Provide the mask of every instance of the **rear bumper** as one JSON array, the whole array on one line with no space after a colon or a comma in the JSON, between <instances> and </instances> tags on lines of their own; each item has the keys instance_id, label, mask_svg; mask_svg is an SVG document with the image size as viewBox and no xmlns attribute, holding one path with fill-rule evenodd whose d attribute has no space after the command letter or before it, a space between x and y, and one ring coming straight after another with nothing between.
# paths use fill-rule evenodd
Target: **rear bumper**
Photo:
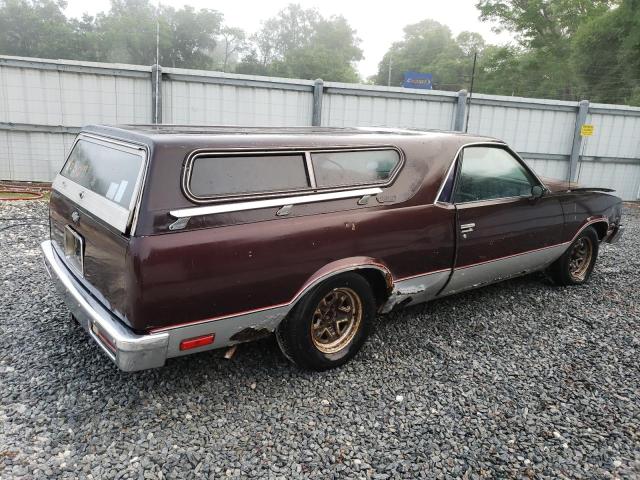
<instances>
[{"instance_id":1,"label":"rear bumper","mask_svg":"<svg viewBox=\"0 0 640 480\"><path fill-rule=\"evenodd\" d=\"M59 292L63 297L68 308L76 319L113 362L123 371L136 371L163 366L167 357L169 334L165 332L145 335L136 334L128 328L86 290L64 264L53 247L52 242L48 240L41 244L46 267Z\"/></svg>"}]
</instances>

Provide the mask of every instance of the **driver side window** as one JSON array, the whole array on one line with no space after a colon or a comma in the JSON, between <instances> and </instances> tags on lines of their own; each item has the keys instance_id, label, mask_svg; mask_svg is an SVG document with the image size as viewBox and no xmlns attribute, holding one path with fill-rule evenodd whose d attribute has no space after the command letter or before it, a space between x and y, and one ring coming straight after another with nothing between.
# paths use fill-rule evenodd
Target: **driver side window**
<instances>
[{"instance_id":1,"label":"driver side window","mask_svg":"<svg viewBox=\"0 0 640 480\"><path fill-rule=\"evenodd\" d=\"M480 146L464 148L462 162L455 192L455 202L460 203L523 196L530 196L532 187L538 183L532 175L524 168L520 162L504 149Z\"/></svg>"}]
</instances>

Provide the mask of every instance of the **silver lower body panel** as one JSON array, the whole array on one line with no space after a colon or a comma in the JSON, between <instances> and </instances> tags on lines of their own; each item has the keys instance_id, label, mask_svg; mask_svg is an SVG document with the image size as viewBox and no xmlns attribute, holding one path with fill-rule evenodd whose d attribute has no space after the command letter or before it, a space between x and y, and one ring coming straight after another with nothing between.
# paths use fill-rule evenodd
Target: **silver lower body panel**
<instances>
[{"instance_id":1,"label":"silver lower body panel","mask_svg":"<svg viewBox=\"0 0 640 480\"><path fill-rule=\"evenodd\" d=\"M440 295L448 295L479 287L536 271L543 270L560 257L568 249L569 244L561 244L553 246L478 264L455 269L449 282Z\"/></svg>"}]
</instances>

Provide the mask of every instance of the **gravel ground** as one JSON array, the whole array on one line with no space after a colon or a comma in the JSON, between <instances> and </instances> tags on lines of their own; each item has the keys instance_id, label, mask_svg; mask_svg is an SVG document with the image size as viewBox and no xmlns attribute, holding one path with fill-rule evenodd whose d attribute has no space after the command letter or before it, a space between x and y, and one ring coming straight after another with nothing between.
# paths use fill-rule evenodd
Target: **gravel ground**
<instances>
[{"instance_id":1,"label":"gravel ground","mask_svg":"<svg viewBox=\"0 0 640 480\"><path fill-rule=\"evenodd\" d=\"M320 374L301 372L282 358L273 339L240 346L233 360L224 360L218 351L169 361L165 368L133 374L120 373L72 321L45 273L38 246L47 234L45 201L0 203L0 284L0 478L180 478L201 477L362 478L640 478L640 287L637 280L640 269L640 207L628 206L625 213L626 235L618 245L605 245L589 286L557 289L539 274L408 309L379 319L374 335L356 359L341 369Z\"/></svg>"}]
</instances>

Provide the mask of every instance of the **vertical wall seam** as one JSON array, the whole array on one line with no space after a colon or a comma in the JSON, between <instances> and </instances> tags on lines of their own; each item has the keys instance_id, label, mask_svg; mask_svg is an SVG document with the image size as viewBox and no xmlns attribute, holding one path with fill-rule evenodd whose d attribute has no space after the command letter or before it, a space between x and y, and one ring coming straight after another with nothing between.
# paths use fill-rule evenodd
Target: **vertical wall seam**
<instances>
[{"instance_id":1,"label":"vertical wall seam","mask_svg":"<svg viewBox=\"0 0 640 480\"><path fill-rule=\"evenodd\" d=\"M577 168L581 152L580 152L582 145L581 127L586 121L589 109L589 100L581 100L578 105L578 110L576 116L575 125L569 164L568 179L571 182L575 182L578 174Z\"/></svg>"}]
</instances>

